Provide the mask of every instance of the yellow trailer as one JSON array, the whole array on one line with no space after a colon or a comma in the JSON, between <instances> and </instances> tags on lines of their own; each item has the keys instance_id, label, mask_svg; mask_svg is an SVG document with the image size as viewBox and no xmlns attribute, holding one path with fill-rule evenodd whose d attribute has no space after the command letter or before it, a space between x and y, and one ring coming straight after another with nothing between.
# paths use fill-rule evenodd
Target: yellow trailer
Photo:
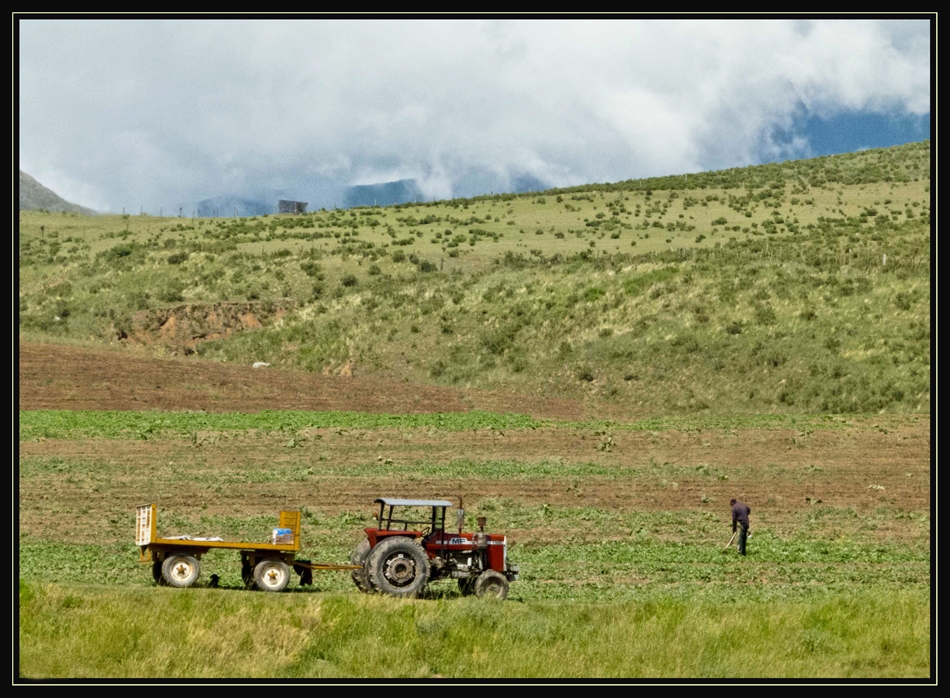
<instances>
[{"instance_id":1,"label":"yellow trailer","mask_svg":"<svg viewBox=\"0 0 950 698\"><path fill-rule=\"evenodd\" d=\"M339 565L314 563L296 558L300 548L300 527L301 517L299 511L280 511L277 528L273 529L269 542L258 543L226 541L218 537L202 537L180 536L162 537L157 534L157 504L136 507L136 544L140 549L139 562L152 564L152 576L157 584L182 588L193 586L200 574L202 556L211 550L219 549L236 550L240 553L243 580L246 587L275 592L284 591L290 580L291 569L300 576L301 585L312 584L312 570L345 570L360 569L359 565Z\"/></svg>"}]
</instances>

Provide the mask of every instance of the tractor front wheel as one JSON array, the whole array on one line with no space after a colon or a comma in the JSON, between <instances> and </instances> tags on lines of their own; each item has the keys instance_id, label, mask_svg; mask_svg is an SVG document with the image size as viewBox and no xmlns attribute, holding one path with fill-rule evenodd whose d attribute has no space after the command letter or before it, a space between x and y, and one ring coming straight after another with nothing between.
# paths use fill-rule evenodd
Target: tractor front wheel
<instances>
[{"instance_id":1,"label":"tractor front wheel","mask_svg":"<svg viewBox=\"0 0 950 698\"><path fill-rule=\"evenodd\" d=\"M479 575L475 581L474 588L475 594L479 597L491 597L503 600L507 597L509 589L509 583L505 576L493 570L486 570Z\"/></svg>"},{"instance_id":2,"label":"tractor front wheel","mask_svg":"<svg viewBox=\"0 0 950 698\"><path fill-rule=\"evenodd\" d=\"M351 576L355 584L360 591L366 593L371 593L373 590L367 570L367 560L371 551L369 540L364 538L356 547L351 554L350 564L355 565L361 565L360 569L352 570Z\"/></svg>"},{"instance_id":3,"label":"tractor front wheel","mask_svg":"<svg viewBox=\"0 0 950 698\"><path fill-rule=\"evenodd\" d=\"M419 596L427 585L430 575L430 566L426 553L420 544L411 538L400 536L382 541L375 547L369 557L367 565L369 579L375 589L384 594L395 597L412 598Z\"/></svg>"}]
</instances>

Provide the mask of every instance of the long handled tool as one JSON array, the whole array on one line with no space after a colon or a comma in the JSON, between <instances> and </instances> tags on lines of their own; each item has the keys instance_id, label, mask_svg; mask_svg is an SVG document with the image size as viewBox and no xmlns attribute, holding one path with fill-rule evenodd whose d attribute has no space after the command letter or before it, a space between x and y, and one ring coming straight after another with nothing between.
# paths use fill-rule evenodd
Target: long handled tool
<instances>
[{"instance_id":1,"label":"long handled tool","mask_svg":"<svg viewBox=\"0 0 950 698\"><path fill-rule=\"evenodd\" d=\"M730 548L737 534L737 531L734 531L732 535L732 536L727 544L723 549L722 552L724 552Z\"/></svg>"}]
</instances>

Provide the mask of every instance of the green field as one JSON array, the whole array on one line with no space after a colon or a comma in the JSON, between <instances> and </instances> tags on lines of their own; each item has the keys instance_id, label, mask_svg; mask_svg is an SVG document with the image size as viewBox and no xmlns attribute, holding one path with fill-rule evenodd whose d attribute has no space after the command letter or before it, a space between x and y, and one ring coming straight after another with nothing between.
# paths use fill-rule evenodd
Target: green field
<instances>
[{"instance_id":1,"label":"green field","mask_svg":"<svg viewBox=\"0 0 950 698\"><path fill-rule=\"evenodd\" d=\"M821 415L739 415L728 417L692 417L652 418L628 422L609 420L580 422L563 420L540 420L517 414L502 415L481 411L397 415L353 412L317 412L277 410L245 413L89 411L49 410L30 410L19 413L19 441L41 438L71 439L96 438L147 438L164 434L194 435L198 432L242 432L250 430L292 433L307 429L335 428L356 429L401 429L434 428L451 431L486 429L530 429L544 427L567 429L638 431L663 431L667 430L694 431L763 428L814 430L852 427L879 429L882 420L859 415L843 416Z\"/></svg>"},{"instance_id":2,"label":"green field","mask_svg":"<svg viewBox=\"0 0 950 698\"><path fill-rule=\"evenodd\" d=\"M931 524L929 498L929 418L913 416L829 417L824 415L673 419L613 425L607 442L602 426L480 414L403 416L338 413L269 412L253 414L22 412L19 472L20 673L30 677L475 677L926 677L930 669ZM420 601L401 602L359 595L346 572L317 573L312 588L293 583L286 594L270 595L243 590L236 553L219 550L206 555L197 587L181 590L155 587L132 542L135 505L157 501L161 533L218 534L228 540L259 540L275 523L278 508L301 508L303 559L343 563L372 520L374 496L452 496L464 492L470 516L486 515L491 531L504 531L522 575L503 604L463 598L452 581L434 582ZM729 533L728 497L737 492L751 495L754 533L745 559L722 548ZM211 574L219 575L219 588L207 587Z\"/></svg>"},{"instance_id":3,"label":"green field","mask_svg":"<svg viewBox=\"0 0 950 698\"><path fill-rule=\"evenodd\" d=\"M31 361L20 382L43 396L37 407L95 404L95 411L21 408L18 417L18 675L32 679L119 678L694 678L925 679L932 676L932 377L930 141L895 148L730 170L513 195L283 216L205 219L19 212L19 337ZM283 508L302 511L302 558L343 563L372 523L374 497L462 497L472 525L477 514L508 537L510 558L523 572L504 603L460 596L455 583L434 582L420 600L402 601L359 594L346 572L316 573L313 585L272 594L244 590L236 553L210 552L193 589L157 587L133 542L135 506L157 503L160 532L263 541ZM325 392L329 411L251 411L249 399L280 377L280 390ZM748 557L727 549L732 496L753 507ZM429 414L390 414L428 390ZM169 411L113 411L168 396ZM129 360L113 373L92 370L111 355ZM79 352L52 352L48 344L75 345L86 363L69 364ZM201 390L222 401L200 403L215 413L193 409ZM325 374L305 388L296 370ZM373 414L374 394L393 399ZM253 371L257 360L287 371ZM242 366L229 373L206 359Z\"/></svg>"}]
</instances>

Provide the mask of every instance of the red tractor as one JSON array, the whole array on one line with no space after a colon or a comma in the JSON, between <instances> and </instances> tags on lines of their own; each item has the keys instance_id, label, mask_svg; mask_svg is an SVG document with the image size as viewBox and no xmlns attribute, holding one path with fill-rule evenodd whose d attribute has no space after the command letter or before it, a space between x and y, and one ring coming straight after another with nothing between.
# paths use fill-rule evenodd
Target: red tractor
<instances>
[{"instance_id":1,"label":"red tractor","mask_svg":"<svg viewBox=\"0 0 950 698\"><path fill-rule=\"evenodd\" d=\"M465 595L489 596L504 599L508 594L509 582L518 579L519 569L507 561L507 539L505 535L485 533L485 517L478 517L479 532L463 533L465 512L460 503L457 513L458 533L445 531L446 509L454 504L444 500L416 500L380 498L374 501L380 505L376 528L365 528L366 538L359 543L351 555L351 564L363 566L352 571L352 577L359 590L368 593L377 592L396 597L417 597L430 581L448 578L457 579L460 590ZM412 518L395 518L395 507L431 507L431 515L428 519Z\"/></svg>"}]
</instances>

